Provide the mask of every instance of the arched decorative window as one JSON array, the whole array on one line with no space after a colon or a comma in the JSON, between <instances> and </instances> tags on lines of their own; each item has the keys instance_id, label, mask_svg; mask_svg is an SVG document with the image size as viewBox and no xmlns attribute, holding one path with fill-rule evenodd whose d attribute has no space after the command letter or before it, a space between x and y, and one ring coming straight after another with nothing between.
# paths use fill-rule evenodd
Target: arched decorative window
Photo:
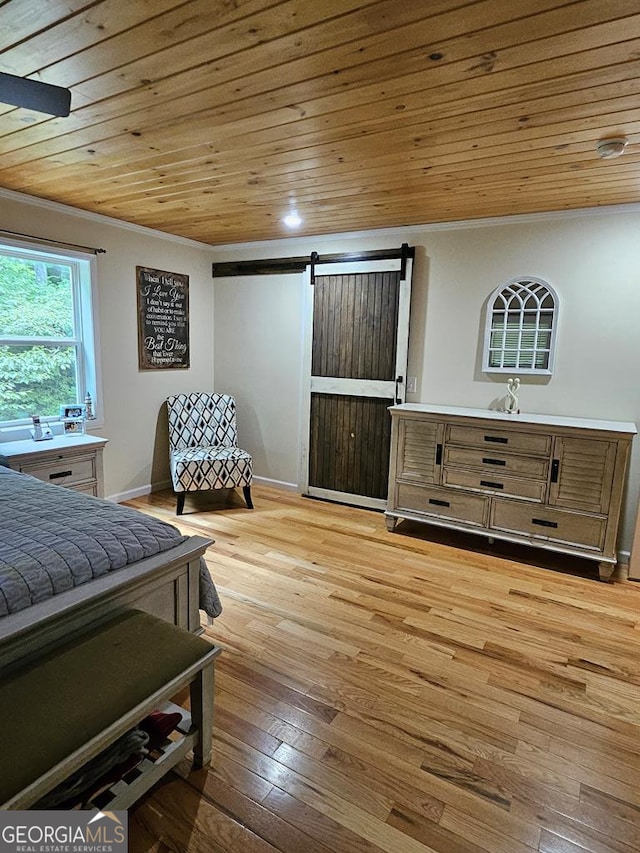
<instances>
[{"instance_id":1,"label":"arched decorative window","mask_svg":"<svg viewBox=\"0 0 640 853\"><path fill-rule=\"evenodd\" d=\"M553 369L554 351L558 313L558 297L552 287L541 279L530 277L514 278L495 290L490 296L487 307L483 361L483 371L500 373L517 372L527 374L551 374Z\"/></svg>"}]
</instances>

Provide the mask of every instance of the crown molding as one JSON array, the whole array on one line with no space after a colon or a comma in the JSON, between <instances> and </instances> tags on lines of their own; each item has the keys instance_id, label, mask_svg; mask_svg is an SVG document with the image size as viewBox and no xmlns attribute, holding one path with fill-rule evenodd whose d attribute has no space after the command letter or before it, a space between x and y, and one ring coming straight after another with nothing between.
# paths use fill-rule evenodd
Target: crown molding
<instances>
[{"instance_id":1,"label":"crown molding","mask_svg":"<svg viewBox=\"0 0 640 853\"><path fill-rule=\"evenodd\" d=\"M73 216L104 225L116 227L150 237L159 238L184 245L201 249L210 249L212 245L132 223L90 211L85 210L68 205L0 187L0 197L8 200L41 208L55 213Z\"/></svg>"},{"instance_id":2,"label":"crown molding","mask_svg":"<svg viewBox=\"0 0 640 853\"><path fill-rule=\"evenodd\" d=\"M489 227L493 226L559 220L589 216L640 213L640 204L636 203L525 214L515 214L506 216L399 226L388 228L298 236L289 235L268 240L239 242L222 244L206 243L111 217L106 215L85 210L61 203L0 187L0 198L45 209L57 213L61 213L114 227L196 248L221 251L243 249L269 249L275 245L296 247L311 241L317 244L338 240L378 238L398 239L421 233Z\"/></svg>"},{"instance_id":3,"label":"crown molding","mask_svg":"<svg viewBox=\"0 0 640 853\"><path fill-rule=\"evenodd\" d=\"M329 242L337 240L377 238L391 238L396 240L420 233L480 228L504 225L563 220L578 217L585 217L602 215L640 214L640 204L634 203L598 207L524 214L514 214L506 216L402 226L389 228L315 235L286 236L270 240L221 244L211 244L211 248L222 251L241 248L246 249L269 249L275 245L294 248L301 244Z\"/></svg>"}]
</instances>

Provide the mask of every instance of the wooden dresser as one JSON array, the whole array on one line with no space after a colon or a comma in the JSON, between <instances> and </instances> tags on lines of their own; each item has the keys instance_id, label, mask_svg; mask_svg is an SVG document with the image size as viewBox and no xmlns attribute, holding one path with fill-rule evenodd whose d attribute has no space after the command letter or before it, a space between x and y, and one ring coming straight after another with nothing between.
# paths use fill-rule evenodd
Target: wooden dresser
<instances>
[{"instance_id":1,"label":"wooden dresser","mask_svg":"<svg viewBox=\"0 0 640 853\"><path fill-rule=\"evenodd\" d=\"M387 526L392 531L399 519L410 519L585 557L598 562L601 579L609 579L616 565L616 536L629 453L636 426L630 423L537 415L511 415L494 411L419 404L405 404L391 407L392 429Z\"/></svg>"},{"instance_id":2,"label":"wooden dresser","mask_svg":"<svg viewBox=\"0 0 640 853\"><path fill-rule=\"evenodd\" d=\"M38 442L31 440L0 443L0 465L29 474L43 481L73 489L98 497L104 497L103 449L108 440L87 435L69 436L62 435L52 439Z\"/></svg>"}]
</instances>

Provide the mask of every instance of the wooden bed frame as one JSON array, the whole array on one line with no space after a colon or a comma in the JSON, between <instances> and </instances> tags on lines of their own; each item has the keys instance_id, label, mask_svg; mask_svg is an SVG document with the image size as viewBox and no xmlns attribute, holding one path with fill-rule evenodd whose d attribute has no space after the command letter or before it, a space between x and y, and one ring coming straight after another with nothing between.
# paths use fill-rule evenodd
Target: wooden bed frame
<instances>
[{"instance_id":1,"label":"wooden bed frame","mask_svg":"<svg viewBox=\"0 0 640 853\"><path fill-rule=\"evenodd\" d=\"M194 633L201 633L199 606L199 582L200 560L212 540L194 536L174 548L135 563L13 614L0 618L0 672L5 672L15 664L23 665L34 659L42 649L49 649L87 628L94 627L123 608L136 607Z\"/></svg>"}]
</instances>

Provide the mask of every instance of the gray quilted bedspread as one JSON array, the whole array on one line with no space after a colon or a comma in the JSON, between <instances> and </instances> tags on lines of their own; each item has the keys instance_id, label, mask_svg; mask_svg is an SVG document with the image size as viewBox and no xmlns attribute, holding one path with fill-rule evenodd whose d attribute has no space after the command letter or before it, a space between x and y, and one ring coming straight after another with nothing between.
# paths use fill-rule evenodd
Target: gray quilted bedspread
<instances>
[{"instance_id":1,"label":"gray quilted bedspread","mask_svg":"<svg viewBox=\"0 0 640 853\"><path fill-rule=\"evenodd\" d=\"M188 539L172 525L129 508L40 481L35 478L0 466L0 617L15 612L150 556L166 551ZM200 606L211 616L217 616L222 608L206 565L202 559L200 577Z\"/></svg>"}]
</instances>

